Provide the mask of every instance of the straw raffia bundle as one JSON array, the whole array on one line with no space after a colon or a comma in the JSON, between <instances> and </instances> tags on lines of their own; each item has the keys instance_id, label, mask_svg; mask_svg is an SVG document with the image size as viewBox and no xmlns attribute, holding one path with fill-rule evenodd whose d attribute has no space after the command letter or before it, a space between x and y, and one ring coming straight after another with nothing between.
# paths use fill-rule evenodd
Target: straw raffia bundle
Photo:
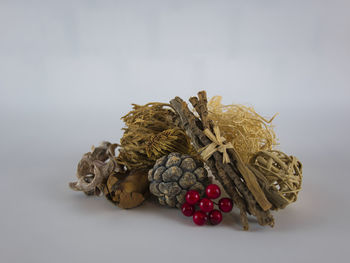
<instances>
[{"instance_id":1,"label":"straw raffia bundle","mask_svg":"<svg viewBox=\"0 0 350 263\"><path fill-rule=\"evenodd\" d=\"M257 113L253 108L238 104L224 105L221 103L222 97L218 96L215 96L208 101L208 118L212 120L214 124L218 126L221 132L221 135L229 142L233 145L243 162L247 163L253 154L259 151L270 150L277 144L275 133L271 124L276 115L274 115L270 120L266 119Z\"/></svg>"}]
</instances>

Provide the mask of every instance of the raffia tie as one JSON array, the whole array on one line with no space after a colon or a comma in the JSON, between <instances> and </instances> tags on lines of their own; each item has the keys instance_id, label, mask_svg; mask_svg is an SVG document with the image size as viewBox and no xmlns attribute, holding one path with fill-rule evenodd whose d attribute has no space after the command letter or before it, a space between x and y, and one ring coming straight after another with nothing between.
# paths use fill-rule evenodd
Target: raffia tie
<instances>
[{"instance_id":1,"label":"raffia tie","mask_svg":"<svg viewBox=\"0 0 350 263\"><path fill-rule=\"evenodd\" d=\"M218 126L214 126L213 131L214 129L214 133L211 132L207 127L204 131L205 135L212 141L212 143L200 149L201 155L201 156L205 161L209 159L216 151L223 153L223 163L230 163L230 159L227 152L227 149L232 148L234 148L231 142L227 143L225 138L221 136L219 127Z\"/></svg>"}]
</instances>

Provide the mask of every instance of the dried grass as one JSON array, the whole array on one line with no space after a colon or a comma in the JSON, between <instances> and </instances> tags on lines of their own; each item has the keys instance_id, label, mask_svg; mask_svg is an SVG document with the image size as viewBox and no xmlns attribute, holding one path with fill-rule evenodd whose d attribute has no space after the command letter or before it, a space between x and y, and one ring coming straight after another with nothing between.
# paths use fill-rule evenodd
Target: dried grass
<instances>
[{"instance_id":1,"label":"dried grass","mask_svg":"<svg viewBox=\"0 0 350 263\"><path fill-rule=\"evenodd\" d=\"M142 168L145 169L152 167L157 159L171 152L178 152L188 154L192 153L193 151L190 140L187 136L184 131L177 127L175 121L176 115L169 104L154 102L142 106L133 104L133 110L123 117L122 118L126 125L123 136L121 139L120 144L119 156L117 158L118 163L127 167L129 170Z\"/></svg>"},{"instance_id":2,"label":"dried grass","mask_svg":"<svg viewBox=\"0 0 350 263\"><path fill-rule=\"evenodd\" d=\"M270 120L266 119L254 111L254 108L241 105L225 105L221 104L222 96L215 96L208 102L209 117L220 129L222 135L226 138L227 142L231 142L243 161L243 162L248 163L250 158L258 151L267 150L271 150L277 143L275 133L271 124L276 115L274 115Z\"/></svg>"}]
</instances>

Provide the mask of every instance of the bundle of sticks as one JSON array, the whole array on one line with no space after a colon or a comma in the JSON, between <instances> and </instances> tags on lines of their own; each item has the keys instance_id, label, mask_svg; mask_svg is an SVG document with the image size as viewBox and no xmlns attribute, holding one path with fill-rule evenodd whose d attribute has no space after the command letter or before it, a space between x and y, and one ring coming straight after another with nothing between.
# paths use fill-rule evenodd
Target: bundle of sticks
<instances>
[{"instance_id":1,"label":"bundle of sticks","mask_svg":"<svg viewBox=\"0 0 350 263\"><path fill-rule=\"evenodd\" d=\"M197 114L196 114L189 109L188 104L177 96L169 102L178 116L177 122L180 128L184 129L190 138L195 149L199 152L214 176L221 184L227 193L233 200L240 211L240 218L244 231L249 229L247 213L256 217L259 224L274 226L274 219L270 212L272 205L268 200L260 186L254 173L241 159L231 144L225 141L225 138L220 135L220 131L218 127L214 125L213 121L208 118L207 97L205 90L198 93L198 97L191 97L189 100Z\"/></svg>"}]
</instances>

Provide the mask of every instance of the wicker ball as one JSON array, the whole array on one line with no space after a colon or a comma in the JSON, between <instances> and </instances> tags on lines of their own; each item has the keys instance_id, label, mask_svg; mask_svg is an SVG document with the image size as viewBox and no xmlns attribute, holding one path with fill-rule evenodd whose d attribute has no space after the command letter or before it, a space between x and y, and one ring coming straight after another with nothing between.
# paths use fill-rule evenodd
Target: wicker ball
<instances>
[{"instance_id":1,"label":"wicker ball","mask_svg":"<svg viewBox=\"0 0 350 263\"><path fill-rule=\"evenodd\" d=\"M189 155L177 153L171 153L157 160L153 168L149 170L148 177L150 184L150 192L158 198L160 204L179 208L185 201L185 195L188 190L197 190L202 197L205 191L205 187L209 184L209 180L207 172L202 162L193 158Z\"/></svg>"},{"instance_id":2,"label":"wicker ball","mask_svg":"<svg viewBox=\"0 0 350 263\"><path fill-rule=\"evenodd\" d=\"M289 204L296 201L298 194L301 189L302 179L302 165L295 156L289 156L282 152L274 150L269 151L261 151L254 155L250 162L257 177L264 190L267 197L272 204L274 209L281 209L285 207Z\"/></svg>"}]
</instances>

